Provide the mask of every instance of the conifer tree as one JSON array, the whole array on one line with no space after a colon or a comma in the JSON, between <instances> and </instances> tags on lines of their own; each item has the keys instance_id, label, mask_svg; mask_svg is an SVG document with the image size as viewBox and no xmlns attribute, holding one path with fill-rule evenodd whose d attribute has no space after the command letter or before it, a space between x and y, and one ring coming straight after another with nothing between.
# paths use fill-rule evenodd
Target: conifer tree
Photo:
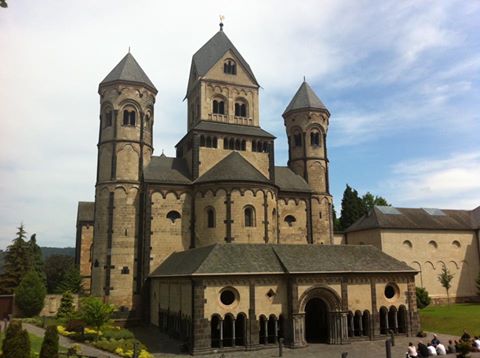
<instances>
[{"instance_id":1,"label":"conifer tree","mask_svg":"<svg viewBox=\"0 0 480 358\"><path fill-rule=\"evenodd\" d=\"M2 358L30 358L30 349L31 351L29 335L27 331L22 329L22 325L20 321L12 321L7 328L5 338L2 345Z\"/></svg>"},{"instance_id":2,"label":"conifer tree","mask_svg":"<svg viewBox=\"0 0 480 358\"><path fill-rule=\"evenodd\" d=\"M62 296L60 306L57 312L57 318L61 320L66 320L70 319L74 312L73 300L73 296L71 292L69 291L65 291Z\"/></svg>"},{"instance_id":3,"label":"conifer tree","mask_svg":"<svg viewBox=\"0 0 480 358\"><path fill-rule=\"evenodd\" d=\"M57 326L48 326L45 332L44 339L42 344L40 353L39 358L59 358L59 339L57 330Z\"/></svg>"},{"instance_id":4,"label":"conifer tree","mask_svg":"<svg viewBox=\"0 0 480 358\"><path fill-rule=\"evenodd\" d=\"M36 271L39 276L45 281L45 275L43 257L41 249L38 245L36 241L36 234L32 234L30 239L27 243L28 246L30 251L31 259L31 264L34 271Z\"/></svg>"},{"instance_id":5,"label":"conifer tree","mask_svg":"<svg viewBox=\"0 0 480 358\"><path fill-rule=\"evenodd\" d=\"M353 189L347 184L346 188L344 192L341 205L342 205L340 223L342 231L346 229L350 226L364 214L364 207L361 199L359 196L357 190Z\"/></svg>"},{"instance_id":6,"label":"conifer tree","mask_svg":"<svg viewBox=\"0 0 480 358\"><path fill-rule=\"evenodd\" d=\"M4 258L4 272L1 276L0 281L0 292L4 294L12 294L14 289L18 286L23 277L31 268L31 257L29 247L25 240L26 234L23 224L21 224L11 245L8 246Z\"/></svg>"},{"instance_id":7,"label":"conifer tree","mask_svg":"<svg viewBox=\"0 0 480 358\"><path fill-rule=\"evenodd\" d=\"M69 291L73 293L77 293L81 292L82 288L82 278L78 270L75 266L71 266L65 273L61 281L58 285L56 289L56 293L63 293Z\"/></svg>"},{"instance_id":8,"label":"conifer tree","mask_svg":"<svg viewBox=\"0 0 480 358\"><path fill-rule=\"evenodd\" d=\"M25 316L30 317L38 314L42 309L44 305L44 301L46 294L46 288L40 276L33 270L26 274L15 291L15 303Z\"/></svg>"}]
</instances>

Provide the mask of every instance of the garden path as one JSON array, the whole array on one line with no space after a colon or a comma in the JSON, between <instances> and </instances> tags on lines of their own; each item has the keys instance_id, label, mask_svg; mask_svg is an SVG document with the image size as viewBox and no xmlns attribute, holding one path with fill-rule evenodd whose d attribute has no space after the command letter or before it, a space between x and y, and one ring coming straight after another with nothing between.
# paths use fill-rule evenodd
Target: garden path
<instances>
[{"instance_id":1,"label":"garden path","mask_svg":"<svg viewBox=\"0 0 480 358\"><path fill-rule=\"evenodd\" d=\"M81 350L81 353L88 356L93 356L99 358L121 358L120 356L107 352L98 349L85 344L82 344L63 336L59 335L59 344L63 346L68 348L74 344L78 344ZM30 333L34 334L40 337L44 337L45 329L29 324L23 322L23 327Z\"/></svg>"}]
</instances>

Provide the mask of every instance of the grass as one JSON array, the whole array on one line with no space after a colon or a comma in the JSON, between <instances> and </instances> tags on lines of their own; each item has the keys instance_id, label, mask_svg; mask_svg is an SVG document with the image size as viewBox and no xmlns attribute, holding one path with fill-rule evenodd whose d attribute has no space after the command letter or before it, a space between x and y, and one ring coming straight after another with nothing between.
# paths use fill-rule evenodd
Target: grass
<instances>
[{"instance_id":1,"label":"grass","mask_svg":"<svg viewBox=\"0 0 480 358\"><path fill-rule=\"evenodd\" d=\"M463 333L464 328L471 335L480 335L480 304L451 304L449 305L432 305L420 310L420 320L423 330L431 332L441 333L454 335L460 337Z\"/></svg>"}]
</instances>

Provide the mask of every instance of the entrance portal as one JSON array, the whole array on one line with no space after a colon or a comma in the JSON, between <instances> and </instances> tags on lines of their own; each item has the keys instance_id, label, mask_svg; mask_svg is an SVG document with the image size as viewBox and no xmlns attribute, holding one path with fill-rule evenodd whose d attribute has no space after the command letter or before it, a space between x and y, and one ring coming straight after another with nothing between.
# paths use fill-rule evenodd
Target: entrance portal
<instances>
[{"instance_id":1,"label":"entrance portal","mask_svg":"<svg viewBox=\"0 0 480 358\"><path fill-rule=\"evenodd\" d=\"M328 343L329 334L328 333L329 322L328 321L328 309L326 304L321 298L314 297L309 300L305 307L305 337L307 342L312 343Z\"/></svg>"}]
</instances>

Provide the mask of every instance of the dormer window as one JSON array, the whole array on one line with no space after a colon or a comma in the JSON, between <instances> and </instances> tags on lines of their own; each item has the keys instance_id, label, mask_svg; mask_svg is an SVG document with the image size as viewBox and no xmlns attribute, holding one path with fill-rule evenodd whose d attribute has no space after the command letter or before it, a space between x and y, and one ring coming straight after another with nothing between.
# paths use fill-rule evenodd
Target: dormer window
<instances>
[{"instance_id":1,"label":"dormer window","mask_svg":"<svg viewBox=\"0 0 480 358\"><path fill-rule=\"evenodd\" d=\"M220 114L224 115L225 113L225 102L222 100L214 100L213 103L213 113L216 114Z\"/></svg>"},{"instance_id":2,"label":"dormer window","mask_svg":"<svg viewBox=\"0 0 480 358\"><path fill-rule=\"evenodd\" d=\"M235 116L242 117L247 117L247 107L245 103L240 102L236 102L235 105Z\"/></svg>"},{"instance_id":3,"label":"dormer window","mask_svg":"<svg viewBox=\"0 0 480 358\"><path fill-rule=\"evenodd\" d=\"M135 111L131 110L132 111L126 110L124 110L123 115L123 125L126 126L135 126L136 122L136 118Z\"/></svg>"},{"instance_id":4,"label":"dormer window","mask_svg":"<svg viewBox=\"0 0 480 358\"><path fill-rule=\"evenodd\" d=\"M236 75L236 65L235 61L231 60L232 59L227 59L224 63L224 73L229 74Z\"/></svg>"}]
</instances>

